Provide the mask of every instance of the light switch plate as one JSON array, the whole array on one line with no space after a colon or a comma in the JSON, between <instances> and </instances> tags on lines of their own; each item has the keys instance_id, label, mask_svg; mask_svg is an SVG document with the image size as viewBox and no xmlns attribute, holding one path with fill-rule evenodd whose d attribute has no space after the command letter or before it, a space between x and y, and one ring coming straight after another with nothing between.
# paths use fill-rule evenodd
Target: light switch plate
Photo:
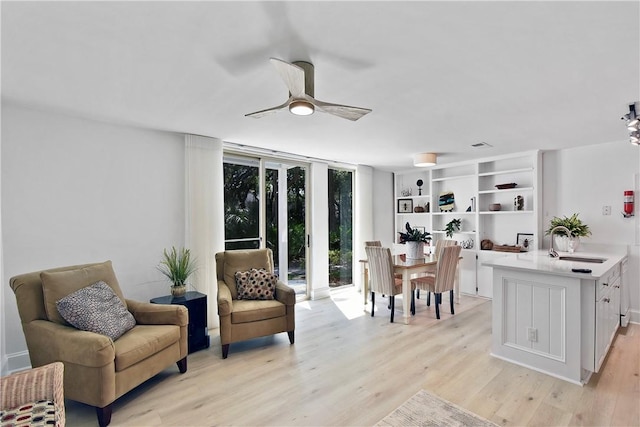
<instances>
[{"instance_id":1,"label":"light switch plate","mask_svg":"<svg viewBox=\"0 0 640 427\"><path fill-rule=\"evenodd\" d=\"M537 342L537 329L529 327L528 329L527 327L528 339L529 341L533 342Z\"/></svg>"}]
</instances>

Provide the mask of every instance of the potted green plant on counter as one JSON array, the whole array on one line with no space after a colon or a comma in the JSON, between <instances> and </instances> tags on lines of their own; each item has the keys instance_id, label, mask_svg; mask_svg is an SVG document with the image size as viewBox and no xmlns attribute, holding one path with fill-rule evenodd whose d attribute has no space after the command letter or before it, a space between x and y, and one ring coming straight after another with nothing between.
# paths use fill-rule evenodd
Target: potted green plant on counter
<instances>
[{"instance_id":1,"label":"potted green plant on counter","mask_svg":"<svg viewBox=\"0 0 640 427\"><path fill-rule=\"evenodd\" d=\"M569 245L569 241L572 240L574 250L578 248L580 241L579 237L586 237L592 235L588 225L584 224L578 217L578 213L575 213L569 217L565 216L560 218L556 216L551 219L549 227L546 231L544 235L550 235L553 229L560 226L565 227L570 231L571 236L567 236L566 230L561 229L555 230L554 235L550 238L554 238L554 247L558 250L567 252Z\"/></svg>"},{"instance_id":2,"label":"potted green plant on counter","mask_svg":"<svg viewBox=\"0 0 640 427\"><path fill-rule=\"evenodd\" d=\"M424 243L431 241L431 236L429 232L423 231L416 228L412 228L408 221L405 225L406 232L399 232L399 242L402 244L407 244L407 258L412 259L420 259L425 257L424 252Z\"/></svg>"},{"instance_id":3,"label":"potted green plant on counter","mask_svg":"<svg viewBox=\"0 0 640 427\"><path fill-rule=\"evenodd\" d=\"M197 269L195 261L191 256L190 250L185 248L176 249L174 246L170 250L164 249L162 260L157 268L163 274L171 281L171 294L175 297L181 297L185 295L186 291L187 280Z\"/></svg>"}]
</instances>

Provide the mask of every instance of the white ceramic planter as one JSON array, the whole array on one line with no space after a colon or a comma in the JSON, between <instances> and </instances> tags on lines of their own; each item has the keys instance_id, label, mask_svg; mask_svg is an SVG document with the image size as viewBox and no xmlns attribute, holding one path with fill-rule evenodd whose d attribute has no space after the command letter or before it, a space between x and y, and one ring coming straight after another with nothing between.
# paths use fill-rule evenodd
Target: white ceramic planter
<instances>
[{"instance_id":1,"label":"white ceramic planter","mask_svg":"<svg viewBox=\"0 0 640 427\"><path fill-rule=\"evenodd\" d=\"M422 259L425 257L424 250L424 242L409 241L405 243L407 248L406 255L407 259Z\"/></svg>"}]
</instances>

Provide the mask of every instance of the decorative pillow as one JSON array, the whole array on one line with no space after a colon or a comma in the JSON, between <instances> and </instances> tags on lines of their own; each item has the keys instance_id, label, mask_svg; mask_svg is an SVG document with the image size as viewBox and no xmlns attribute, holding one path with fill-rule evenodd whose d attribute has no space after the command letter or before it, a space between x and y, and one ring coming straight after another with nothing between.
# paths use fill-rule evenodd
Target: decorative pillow
<instances>
[{"instance_id":1,"label":"decorative pillow","mask_svg":"<svg viewBox=\"0 0 640 427\"><path fill-rule=\"evenodd\" d=\"M81 266L69 269L43 271L40 275L45 303L45 310L49 320L58 324L69 325L60 315L56 306L56 302L66 296L82 288L86 287L99 281L103 281L111 287L126 307L126 302L114 273L111 261L105 261L107 262Z\"/></svg>"},{"instance_id":2,"label":"decorative pillow","mask_svg":"<svg viewBox=\"0 0 640 427\"><path fill-rule=\"evenodd\" d=\"M4 410L0 410L0 426L5 427L27 426L34 427L60 425L58 415L53 401L45 400L40 400L31 403L27 403L16 408Z\"/></svg>"},{"instance_id":3,"label":"decorative pillow","mask_svg":"<svg viewBox=\"0 0 640 427\"><path fill-rule=\"evenodd\" d=\"M248 271L240 271L235 273L238 299L253 300L273 300L275 297L276 284L278 277L264 269L257 269L253 268Z\"/></svg>"},{"instance_id":4,"label":"decorative pillow","mask_svg":"<svg viewBox=\"0 0 640 427\"><path fill-rule=\"evenodd\" d=\"M134 318L117 296L111 287L102 281L100 281L70 294L56 302L59 313L68 323L79 329L93 332L108 336L114 341L126 332L134 327L136 323Z\"/></svg>"}]
</instances>

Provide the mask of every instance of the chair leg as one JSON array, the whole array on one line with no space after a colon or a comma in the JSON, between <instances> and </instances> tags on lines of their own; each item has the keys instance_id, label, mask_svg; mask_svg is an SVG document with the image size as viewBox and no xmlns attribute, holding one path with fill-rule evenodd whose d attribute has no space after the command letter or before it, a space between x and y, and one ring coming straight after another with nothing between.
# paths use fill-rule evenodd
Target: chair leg
<instances>
[{"instance_id":1,"label":"chair leg","mask_svg":"<svg viewBox=\"0 0 640 427\"><path fill-rule=\"evenodd\" d=\"M222 347L222 355L223 359L226 359L228 355L229 349L230 344L223 344Z\"/></svg>"},{"instance_id":2,"label":"chair leg","mask_svg":"<svg viewBox=\"0 0 640 427\"><path fill-rule=\"evenodd\" d=\"M411 294L411 314L414 315L415 315L416 311L415 306L415 296L414 298L415 293L412 289Z\"/></svg>"},{"instance_id":3,"label":"chair leg","mask_svg":"<svg viewBox=\"0 0 640 427\"><path fill-rule=\"evenodd\" d=\"M187 370L187 357L184 357L184 358L176 362L177 365L179 369L180 373L185 373Z\"/></svg>"},{"instance_id":4,"label":"chair leg","mask_svg":"<svg viewBox=\"0 0 640 427\"><path fill-rule=\"evenodd\" d=\"M431 292L427 291L427 296L426 305L429 306L430 306L430 296Z\"/></svg>"},{"instance_id":5,"label":"chair leg","mask_svg":"<svg viewBox=\"0 0 640 427\"><path fill-rule=\"evenodd\" d=\"M440 306L439 300L439 296L441 296L441 294L434 294L434 304L435 302L436 315L437 319L440 319L439 304Z\"/></svg>"},{"instance_id":6,"label":"chair leg","mask_svg":"<svg viewBox=\"0 0 640 427\"><path fill-rule=\"evenodd\" d=\"M294 331L290 331L286 332L288 333L290 344L294 344L295 340Z\"/></svg>"},{"instance_id":7,"label":"chair leg","mask_svg":"<svg viewBox=\"0 0 640 427\"><path fill-rule=\"evenodd\" d=\"M390 308L391 312L390 317L390 322L393 323L394 321L395 302L395 298L394 296L390 296L389 298L390 300Z\"/></svg>"},{"instance_id":8,"label":"chair leg","mask_svg":"<svg viewBox=\"0 0 640 427\"><path fill-rule=\"evenodd\" d=\"M451 313L452 315L455 314L454 311L454 291L452 290L450 290L450 301Z\"/></svg>"},{"instance_id":9,"label":"chair leg","mask_svg":"<svg viewBox=\"0 0 640 427\"><path fill-rule=\"evenodd\" d=\"M371 317L374 317L375 303L375 294L372 290L371 292Z\"/></svg>"},{"instance_id":10,"label":"chair leg","mask_svg":"<svg viewBox=\"0 0 640 427\"><path fill-rule=\"evenodd\" d=\"M112 412L112 405L114 404L110 404L102 408L98 407L96 407L96 412L98 420L98 423L100 427L105 427L109 425L111 420Z\"/></svg>"},{"instance_id":11,"label":"chair leg","mask_svg":"<svg viewBox=\"0 0 640 427\"><path fill-rule=\"evenodd\" d=\"M420 289L416 289L416 298L419 299L420 297Z\"/></svg>"}]
</instances>

